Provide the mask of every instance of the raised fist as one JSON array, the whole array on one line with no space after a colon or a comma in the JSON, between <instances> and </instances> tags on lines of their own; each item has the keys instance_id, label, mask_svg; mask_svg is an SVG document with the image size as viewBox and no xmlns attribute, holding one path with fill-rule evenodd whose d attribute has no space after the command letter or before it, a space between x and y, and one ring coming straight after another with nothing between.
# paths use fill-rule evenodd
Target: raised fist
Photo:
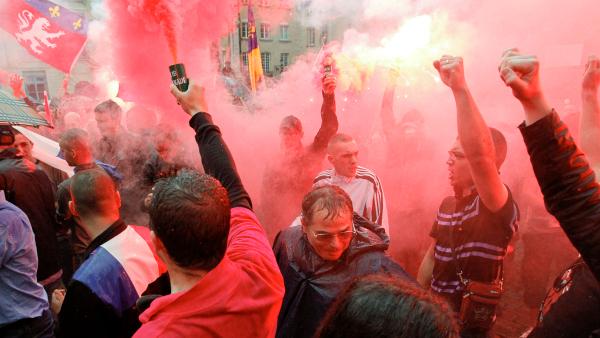
<instances>
[{"instance_id":1,"label":"raised fist","mask_svg":"<svg viewBox=\"0 0 600 338\"><path fill-rule=\"evenodd\" d=\"M582 87L584 90L588 90L592 91L597 92L598 88L600 84L600 60L596 55L592 55L588 57L588 61L586 65L582 83Z\"/></svg>"},{"instance_id":2,"label":"raised fist","mask_svg":"<svg viewBox=\"0 0 600 338\"><path fill-rule=\"evenodd\" d=\"M208 113L207 109L208 110L205 98L205 88L197 84L190 79L188 90L184 92L179 91L175 85L171 84L171 92L173 96L177 99L177 103L181 105L181 106L185 112L192 116L199 112L203 112Z\"/></svg>"},{"instance_id":3,"label":"raised fist","mask_svg":"<svg viewBox=\"0 0 600 338\"><path fill-rule=\"evenodd\" d=\"M447 55L443 55L441 59L434 61L433 65L439 73L441 81L452 89L462 89L466 87L466 83L464 73L463 61L461 57L455 57Z\"/></svg>"},{"instance_id":4,"label":"raised fist","mask_svg":"<svg viewBox=\"0 0 600 338\"><path fill-rule=\"evenodd\" d=\"M329 95L334 93L336 86L336 78L333 76L325 76L322 81L323 89L324 93Z\"/></svg>"},{"instance_id":5,"label":"raised fist","mask_svg":"<svg viewBox=\"0 0 600 338\"><path fill-rule=\"evenodd\" d=\"M542 93L539 81L539 63L537 57L532 55L526 55L522 54L515 48L507 50L503 53L500 64L498 68L500 73L501 78L507 86L511 87L514 96L521 101L529 101L539 97Z\"/></svg>"}]
</instances>

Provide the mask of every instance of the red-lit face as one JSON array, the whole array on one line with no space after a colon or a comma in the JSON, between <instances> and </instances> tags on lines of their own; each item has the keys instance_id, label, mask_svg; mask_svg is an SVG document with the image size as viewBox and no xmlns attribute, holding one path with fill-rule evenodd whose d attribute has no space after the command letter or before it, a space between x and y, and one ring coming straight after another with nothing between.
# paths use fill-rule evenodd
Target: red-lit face
<instances>
[{"instance_id":1,"label":"red-lit face","mask_svg":"<svg viewBox=\"0 0 600 338\"><path fill-rule=\"evenodd\" d=\"M328 215L326 210L317 210L314 214L309 224L303 224L303 230L307 237L308 241L317 254L324 260L334 261L339 259L350 245L353 235L352 213L346 210L333 218L324 218Z\"/></svg>"},{"instance_id":2,"label":"red-lit face","mask_svg":"<svg viewBox=\"0 0 600 338\"><path fill-rule=\"evenodd\" d=\"M339 142L334 145L330 151L328 158L334 167L337 174L347 177L355 177L358 164L357 158L358 154L358 147L355 141L353 140L349 142Z\"/></svg>"},{"instance_id":3,"label":"red-lit face","mask_svg":"<svg viewBox=\"0 0 600 338\"><path fill-rule=\"evenodd\" d=\"M467 188L473 184L469 165L460 142L457 139L449 152L449 157L447 161L448 168L449 172L449 177L450 183L453 187L461 189Z\"/></svg>"},{"instance_id":4,"label":"red-lit face","mask_svg":"<svg viewBox=\"0 0 600 338\"><path fill-rule=\"evenodd\" d=\"M294 149L302 146L302 140L303 134L297 130L292 128L280 128L280 134L281 146L283 150Z\"/></svg>"},{"instance_id":5,"label":"red-lit face","mask_svg":"<svg viewBox=\"0 0 600 338\"><path fill-rule=\"evenodd\" d=\"M69 166L76 166L77 164L75 160L75 152L67 145L63 143L59 143L59 145L60 149L63 154L65 160Z\"/></svg>"},{"instance_id":6,"label":"red-lit face","mask_svg":"<svg viewBox=\"0 0 600 338\"><path fill-rule=\"evenodd\" d=\"M113 118L110 113L101 113L95 112L95 118L98 130L102 136L109 137L115 136L119 128L120 122L118 118Z\"/></svg>"},{"instance_id":7,"label":"red-lit face","mask_svg":"<svg viewBox=\"0 0 600 338\"><path fill-rule=\"evenodd\" d=\"M35 161L32 154L32 149L33 145L31 141L21 134L15 134L15 140L13 146L17 150L16 154L17 156L28 160L32 162L36 162Z\"/></svg>"}]
</instances>

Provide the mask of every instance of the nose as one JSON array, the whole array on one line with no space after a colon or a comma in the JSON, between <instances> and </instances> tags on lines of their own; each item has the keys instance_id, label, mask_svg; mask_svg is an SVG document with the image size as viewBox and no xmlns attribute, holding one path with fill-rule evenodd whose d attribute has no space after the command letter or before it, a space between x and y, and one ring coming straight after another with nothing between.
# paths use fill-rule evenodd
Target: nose
<instances>
[{"instance_id":1,"label":"nose","mask_svg":"<svg viewBox=\"0 0 600 338\"><path fill-rule=\"evenodd\" d=\"M341 241L338 236L334 236L333 240L332 238L329 244L330 244L331 249L332 248L337 250L341 249L342 245Z\"/></svg>"},{"instance_id":2,"label":"nose","mask_svg":"<svg viewBox=\"0 0 600 338\"><path fill-rule=\"evenodd\" d=\"M353 155L351 159L352 164L356 164L357 162L357 155Z\"/></svg>"}]
</instances>

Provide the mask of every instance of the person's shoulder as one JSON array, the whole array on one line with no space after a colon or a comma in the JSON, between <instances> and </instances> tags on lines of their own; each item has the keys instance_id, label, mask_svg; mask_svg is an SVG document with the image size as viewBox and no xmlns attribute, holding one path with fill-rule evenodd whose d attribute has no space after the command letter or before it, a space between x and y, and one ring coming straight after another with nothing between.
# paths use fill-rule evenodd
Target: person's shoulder
<instances>
[{"instance_id":1,"label":"person's shoulder","mask_svg":"<svg viewBox=\"0 0 600 338\"><path fill-rule=\"evenodd\" d=\"M282 244L285 243L293 243L298 241L303 234L301 227L302 226L292 226L281 230L278 234L276 238L276 242L278 242Z\"/></svg>"},{"instance_id":2,"label":"person's shoulder","mask_svg":"<svg viewBox=\"0 0 600 338\"><path fill-rule=\"evenodd\" d=\"M7 201L2 201L0 204L0 219L1 223L6 224L10 223L13 224L19 222L23 222L29 224L28 216L23 212L20 208L13 204Z\"/></svg>"},{"instance_id":3,"label":"person's shoulder","mask_svg":"<svg viewBox=\"0 0 600 338\"><path fill-rule=\"evenodd\" d=\"M334 175L334 169L327 169L322 171L318 174L317 175L313 181L316 183L320 181L325 180L331 179Z\"/></svg>"},{"instance_id":4,"label":"person's shoulder","mask_svg":"<svg viewBox=\"0 0 600 338\"><path fill-rule=\"evenodd\" d=\"M359 166L358 165L356 172L356 176L354 176L358 179L363 179L368 181L376 185L380 184L380 181L378 177L374 171L365 167Z\"/></svg>"}]
</instances>

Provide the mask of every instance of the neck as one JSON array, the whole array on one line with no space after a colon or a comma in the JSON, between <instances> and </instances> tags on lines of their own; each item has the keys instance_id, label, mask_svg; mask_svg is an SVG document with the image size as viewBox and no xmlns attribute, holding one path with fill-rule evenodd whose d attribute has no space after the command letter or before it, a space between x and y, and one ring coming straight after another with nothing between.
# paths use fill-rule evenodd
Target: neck
<instances>
[{"instance_id":1,"label":"neck","mask_svg":"<svg viewBox=\"0 0 600 338\"><path fill-rule=\"evenodd\" d=\"M94 160L92 159L88 159L83 161L82 161L74 166L75 168L86 167L91 166L94 162Z\"/></svg>"},{"instance_id":2,"label":"neck","mask_svg":"<svg viewBox=\"0 0 600 338\"><path fill-rule=\"evenodd\" d=\"M90 236L92 240L99 236L101 234L120 218L118 214L115 216L93 216L85 218L80 220L86 231Z\"/></svg>"},{"instance_id":3,"label":"neck","mask_svg":"<svg viewBox=\"0 0 600 338\"><path fill-rule=\"evenodd\" d=\"M184 292L190 289L195 285L206 275L207 271L201 270L194 270L182 268L171 262L164 261L168 268L169 275L171 287L171 293Z\"/></svg>"},{"instance_id":4,"label":"neck","mask_svg":"<svg viewBox=\"0 0 600 338\"><path fill-rule=\"evenodd\" d=\"M470 195L475 189L474 185L470 185L466 187L457 186L453 187L454 189L455 195L457 198L461 198Z\"/></svg>"}]
</instances>

